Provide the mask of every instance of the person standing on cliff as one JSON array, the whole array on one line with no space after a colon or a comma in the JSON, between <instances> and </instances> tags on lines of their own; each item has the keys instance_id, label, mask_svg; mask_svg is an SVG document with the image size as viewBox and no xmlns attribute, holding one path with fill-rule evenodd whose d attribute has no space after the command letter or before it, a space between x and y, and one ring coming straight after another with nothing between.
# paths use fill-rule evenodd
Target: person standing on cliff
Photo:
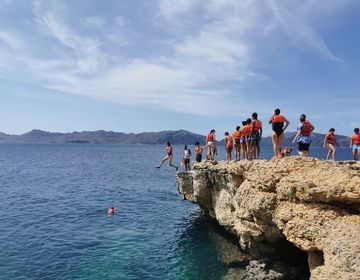
<instances>
[{"instance_id":1,"label":"person standing on cliff","mask_svg":"<svg viewBox=\"0 0 360 280\"><path fill-rule=\"evenodd\" d=\"M155 167L159 169L160 169L163 163L167 160L168 160L169 166L170 166L176 169L177 172L179 167L172 164L173 156L173 149L172 145L168 142L167 141L165 148L165 152L166 154L164 158L160 161L160 165Z\"/></svg>"},{"instance_id":2,"label":"person standing on cliff","mask_svg":"<svg viewBox=\"0 0 360 280\"><path fill-rule=\"evenodd\" d=\"M360 159L360 135L359 128L355 128L354 131L354 133L351 140L350 144L350 148L352 148L353 161L354 160L356 161Z\"/></svg>"},{"instance_id":3,"label":"person standing on cliff","mask_svg":"<svg viewBox=\"0 0 360 280\"><path fill-rule=\"evenodd\" d=\"M292 142L294 144L296 140L298 144L298 152L300 156L308 157L309 155L309 147L311 143L311 141L310 137L312 132L315 128L307 119L306 121L306 115L301 113L300 118L300 123L297 127L297 132Z\"/></svg>"},{"instance_id":4,"label":"person standing on cliff","mask_svg":"<svg viewBox=\"0 0 360 280\"><path fill-rule=\"evenodd\" d=\"M278 109L275 109L274 114L269 120L269 124L272 124L272 131L273 129L272 136L273 148L274 152L274 156L275 157L271 158L275 160L280 158L281 156L281 152L280 154L282 142L283 141L284 133L289 124L289 122L284 116L280 114L280 109L276 108ZM285 127L284 125L285 122Z\"/></svg>"},{"instance_id":5,"label":"person standing on cliff","mask_svg":"<svg viewBox=\"0 0 360 280\"><path fill-rule=\"evenodd\" d=\"M202 153L204 148L207 148L207 146L202 147L198 141L196 142L195 143L195 147L194 151L195 149L196 162L201 162L202 158Z\"/></svg>"},{"instance_id":6,"label":"person standing on cliff","mask_svg":"<svg viewBox=\"0 0 360 280\"><path fill-rule=\"evenodd\" d=\"M255 159L259 159L260 149L260 142L262 135L262 123L261 121L256 118L258 118L258 114L257 113L253 113L252 115L251 130L250 140L251 152L252 153L251 158Z\"/></svg>"},{"instance_id":7,"label":"person standing on cliff","mask_svg":"<svg viewBox=\"0 0 360 280\"><path fill-rule=\"evenodd\" d=\"M241 138L240 140L241 144L241 148L243 152L243 159L248 159L248 157L247 142L245 128L247 124L247 121L242 121L242 127L240 128Z\"/></svg>"},{"instance_id":8,"label":"person standing on cliff","mask_svg":"<svg viewBox=\"0 0 360 280\"><path fill-rule=\"evenodd\" d=\"M246 123L243 127L242 130L242 134L245 138L246 150L246 158L244 155L244 159L247 159L249 160L252 159L252 152L250 140L251 132L251 128L252 130L251 123L252 121L249 117L246 121Z\"/></svg>"},{"instance_id":9,"label":"person standing on cliff","mask_svg":"<svg viewBox=\"0 0 360 280\"><path fill-rule=\"evenodd\" d=\"M332 160L335 160L336 152L336 150L335 145L339 146L336 140L335 129L333 128L331 128L324 138L324 142L323 147L324 147L328 146L329 150L325 160L329 160L331 155Z\"/></svg>"},{"instance_id":10,"label":"person standing on cliff","mask_svg":"<svg viewBox=\"0 0 360 280\"><path fill-rule=\"evenodd\" d=\"M208 154L207 159L209 160L213 160L215 159L216 149L216 142L215 133L215 129L212 129L209 133L206 138L206 144L208 148Z\"/></svg>"},{"instance_id":11,"label":"person standing on cliff","mask_svg":"<svg viewBox=\"0 0 360 280\"><path fill-rule=\"evenodd\" d=\"M190 163L191 153L190 148L189 150L186 144L184 147L184 151L183 160L185 167L185 171L189 171L191 170Z\"/></svg>"},{"instance_id":12,"label":"person standing on cliff","mask_svg":"<svg viewBox=\"0 0 360 280\"><path fill-rule=\"evenodd\" d=\"M225 132L225 142L224 140L225 145L226 157L227 161L231 161L231 156L233 148L233 139L231 135L227 132Z\"/></svg>"},{"instance_id":13,"label":"person standing on cliff","mask_svg":"<svg viewBox=\"0 0 360 280\"><path fill-rule=\"evenodd\" d=\"M234 132L233 131L233 136L235 152L235 159L236 161L240 160L241 146L241 137L240 126L237 126Z\"/></svg>"}]
</instances>

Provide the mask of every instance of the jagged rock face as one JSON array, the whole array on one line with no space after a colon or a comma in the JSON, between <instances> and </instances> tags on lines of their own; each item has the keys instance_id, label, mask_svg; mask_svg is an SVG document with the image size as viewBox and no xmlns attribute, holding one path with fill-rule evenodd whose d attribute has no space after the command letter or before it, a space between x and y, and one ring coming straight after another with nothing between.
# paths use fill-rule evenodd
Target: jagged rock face
<instances>
[{"instance_id":1,"label":"jagged rock face","mask_svg":"<svg viewBox=\"0 0 360 280\"><path fill-rule=\"evenodd\" d=\"M230 232L238 236L241 247L248 250L254 255L261 254L263 249L262 244L279 240L285 238L303 251L308 252L308 260L311 273L311 279L359 279L360 271L360 162L342 162L338 163L310 158L288 157L276 161L256 160L252 161L224 162L206 162L194 164L191 172L177 173L177 187L184 198L200 205L203 210L215 219Z\"/></svg>"}]
</instances>

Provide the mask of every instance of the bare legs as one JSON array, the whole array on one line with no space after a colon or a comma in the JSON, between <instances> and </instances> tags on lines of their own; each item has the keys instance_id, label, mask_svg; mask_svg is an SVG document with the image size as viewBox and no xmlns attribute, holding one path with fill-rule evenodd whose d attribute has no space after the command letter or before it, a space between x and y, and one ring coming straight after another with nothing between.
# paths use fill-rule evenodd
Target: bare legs
<instances>
[{"instance_id":1,"label":"bare legs","mask_svg":"<svg viewBox=\"0 0 360 280\"><path fill-rule=\"evenodd\" d=\"M240 160L241 146L241 144L240 143L236 143L234 144L235 152L235 160Z\"/></svg>"},{"instance_id":2,"label":"bare legs","mask_svg":"<svg viewBox=\"0 0 360 280\"><path fill-rule=\"evenodd\" d=\"M260 149L260 145L259 141L256 141L255 145L253 147L253 151L254 157L255 159L259 159Z\"/></svg>"},{"instance_id":3,"label":"bare legs","mask_svg":"<svg viewBox=\"0 0 360 280\"><path fill-rule=\"evenodd\" d=\"M352 154L353 156L353 160L356 161L359 159L360 155L360 150L353 149Z\"/></svg>"},{"instance_id":4,"label":"bare legs","mask_svg":"<svg viewBox=\"0 0 360 280\"><path fill-rule=\"evenodd\" d=\"M331 155L331 159L334 160L335 160L336 150L335 146L334 145L329 143L328 146L329 150L327 155L326 160L329 160L330 158Z\"/></svg>"},{"instance_id":5,"label":"bare legs","mask_svg":"<svg viewBox=\"0 0 360 280\"><path fill-rule=\"evenodd\" d=\"M215 158L215 150L216 148L214 144L209 144L208 147L208 154L207 159L210 160L214 160Z\"/></svg>"},{"instance_id":6,"label":"bare legs","mask_svg":"<svg viewBox=\"0 0 360 280\"><path fill-rule=\"evenodd\" d=\"M243 159L247 159L248 157L247 147L246 143L241 143L241 145L243 152Z\"/></svg>"},{"instance_id":7,"label":"bare legs","mask_svg":"<svg viewBox=\"0 0 360 280\"><path fill-rule=\"evenodd\" d=\"M157 168L161 168L161 167L166 160L168 160L169 166L170 166L176 169L177 171L178 169L178 167L172 164L172 162L173 156L171 155L166 155L161 161L159 165L160 166L155 167Z\"/></svg>"},{"instance_id":8,"label":"bare legs","mask_svg":"<svg viewBox=\"0 0 360 280\"><path fill-rule=\"evenodd\" d=\"M298 151L298 154L303 157L309 157L309 151L302 150L304 151Z\"/></svg>"},{"instance_id":9,"label":"bare legs","mask_svg":"<svg viewBox=\"0 0 360 280\"><path fill-rule=\"evenodd\" d=\"M272 134L272 138L274 154L274 158L280 158L281 156L280 151L284 135L283 132L280 136L273 132Z\"/></svg>"},{"instance_id":10,"label":"bare legs","mask_svg":"<svg viewBox=\"0 0 360 280\"><path fill-rule=\"evenodd\" d=\"M231 161L231 159L232 147L230 148L231 147L227 147L226 150L226 157L227 161Z\"/></svg>"}]
</instances>

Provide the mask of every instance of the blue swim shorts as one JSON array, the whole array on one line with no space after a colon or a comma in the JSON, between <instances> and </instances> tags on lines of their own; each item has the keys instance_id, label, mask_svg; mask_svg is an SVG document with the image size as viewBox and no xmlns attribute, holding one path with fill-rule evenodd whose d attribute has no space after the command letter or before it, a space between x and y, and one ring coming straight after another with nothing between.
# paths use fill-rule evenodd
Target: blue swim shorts
<instances>
[{"instance_id":1,"label":"blue swim shorts","mask_svg":"<svg viewBox=\"0 0 360 280\"><path fill-rule=\"evenodd\" d=\"M360 144L353 144L352 150L355 151L360 151Z\"/></svg>"}]
</instances>

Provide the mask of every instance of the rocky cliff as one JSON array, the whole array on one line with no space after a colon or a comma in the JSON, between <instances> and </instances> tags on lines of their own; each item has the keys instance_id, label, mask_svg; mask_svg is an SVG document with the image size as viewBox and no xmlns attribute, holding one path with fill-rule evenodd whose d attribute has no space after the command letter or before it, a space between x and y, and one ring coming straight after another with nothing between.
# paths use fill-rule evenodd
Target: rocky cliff
<instances>
[{"instance_id":1,"label":"rocky cliff","mask_svg":"<svg viewBox=\"0 0 360 280\"><path fill-rule=\"evenodd\" d=\"M194 164L191 172L178 172L176 180L178 189L183 198L198 204L206 213L215 219L228 231L236 235L239 239L240 246L251 253L254 257L259 257L272 247L268 245L285 239L308 254L308 263L312 279L360 279L360 162L337 162L323 161L310 158L288 157L275 161L257 160L253 161L223 162L205 162Z\"/></svg>"}]
</instances>

